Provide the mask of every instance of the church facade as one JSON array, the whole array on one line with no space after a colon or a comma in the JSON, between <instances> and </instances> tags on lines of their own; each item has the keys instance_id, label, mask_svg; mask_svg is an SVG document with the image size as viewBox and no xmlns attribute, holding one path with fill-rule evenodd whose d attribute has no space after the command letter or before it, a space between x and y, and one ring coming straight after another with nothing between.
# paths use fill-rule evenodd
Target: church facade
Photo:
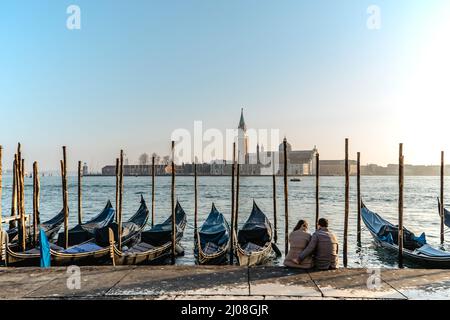
<instances>
[{"instance_id":1,"label":"church facade","mask_svg":"<svg viewBox=\"0 0 450 320\"><path fill-rule=\"evenodd\" d=\"M245 175L282 174L284 169L284 146L281 142L277 151L264 151L264 147L257 143L255 153L249 153L249 142L247 134L247 127L244 118L243 109L241 109L241 113L238 128L237 148L238 156L238 160L241 165L241 173ZM288 141L287 146L287 157L288 175L311 175L315 174L315 158L318 151L315 146L310 150L293 150L291 145ZM278 165L274 167L276 171L272 173L268 173L265 169L272 159L278 162Z\"/></svg>"}]
</instances>

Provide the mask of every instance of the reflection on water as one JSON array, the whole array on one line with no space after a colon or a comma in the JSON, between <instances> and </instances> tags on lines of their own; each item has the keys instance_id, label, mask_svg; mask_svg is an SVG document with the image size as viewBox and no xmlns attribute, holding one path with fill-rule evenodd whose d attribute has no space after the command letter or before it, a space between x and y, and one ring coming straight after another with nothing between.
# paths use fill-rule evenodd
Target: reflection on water
<instances>
[{"instance_id":1,"label":"reflection on water","mask_svg":"<svg viewBox=\"0 0 450 320\"><path fill-rule=\"evenodd\" d=\"M426 232L428 241L433 246L439 246L440 221L438 216L436 198L439 193L439 177L405 177L405 196L404 225L415 233ZM396 267L398 254L375 247L370 234L363 224L361 248L356 244L356 180L352 176L350 194L351 198L349 224L349 267L366 267L373 266ZM397 196L398 190L397 177L362 177L362 195L367 206L395 224L397 223ZM344 203L344 177L322 177L320 183L320 205L321 215L329 219L331 228L341 242L343 237ZM272 177L241 177L239 205L239 223L242 224L251 212L253 199L273 222L272 185ZM231 197L231 177L199 177L199 225L210 211L212 201L229 220ZM289 182L289 227L291 231L299 219L305 219L312 223L315 218L315 177L303 177L301 182ZM84 177L83 182L83 217L85 221L103 209L108 199L115 203L115 177ZM176 177L176 195L188 215L188 222L182 244L186 250L186 255L176 261L180 264L193 264L193 195L193 177ZM140 196L142 193L150 209L151 193L151 177L124 177L124 211L125 219L131 216L139 207ZM44 220L56 214L62 207L61 181L59 177L43 177L41 181L41 219ZM156 177L156 223L164 221L170 214L170 177ZM282 178L277 178L278 247L284 251L284 207ZM69 177L69 189L70 225L77 224L77 192L76 177ZM11 177L3 177L3 214L7 215L10 209L11 197ZM26 211L32 213L32 179L26 178ZM281 264L284 259L280 258L274 263Z\"/></svg>"}]
</instances>

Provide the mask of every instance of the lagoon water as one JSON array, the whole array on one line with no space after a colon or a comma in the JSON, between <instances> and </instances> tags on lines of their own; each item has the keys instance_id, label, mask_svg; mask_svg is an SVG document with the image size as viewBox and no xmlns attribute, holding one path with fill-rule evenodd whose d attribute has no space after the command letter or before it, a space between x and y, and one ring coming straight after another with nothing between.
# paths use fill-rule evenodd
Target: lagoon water
<instances>
[{"instance_id":1,"label":"lagoon water","mask_svg":"<svg viewBox=\"0 0 450 320\"><path fill-rule=\"evenodd\" d=\"M424 231L430 244L434 246L439 246L440 223L436 198L439 194L439 177L405 177L404 224L410 230L418 234ZM349 253L349 267L396 267L396 255L377 248L374 244L370 234L362 223L362 243L360 249L356 243L356 178L351 176L350 185L350 208L348 245ZM397 225L398 178L385 176L381 177L361 177L363 200L371 210L376 212ZM336 233L342 247L344 216L344 177L320 177L320 215L329 219L332 231ZM272 184L272 177L241 177L240 182L239 215L239 225L243 223L250 213L253 199L273 223ZM231 177L199 177L199 226L209 213L212 202L230 220L230 209ZM302 177L300 182L289 182L289 231L293 228L300 218L309 220L311 227L315 217L315 177ZM87 220L101 211L109 198L115 204L115 177L83 177L83 220ZM185 249L185 256L177 259L177 264L194 264L193 249L194 201L193 177L180 177L176 177L176 195L188 216L188 222L183 239L182 244ZM151 177L125 177L123 205L124 221L138 209L141 193L151 209ZM40 208L42 222L52 217L62 209L61 177L42 177ZM170 177L156 177L155 192L156 223L163 222L170 214ZM282 177L277 177L278 247L284 251L284 216L283 183ZM77 177L68 177L69 194L70 226L76 225L77 220ZM9 215L11 200L11 177L3 177L3 216ZM26 178L26 213L32 213L32 178ZM283 264L280 258L275 264Z\"/></svg>"}]
</instances>

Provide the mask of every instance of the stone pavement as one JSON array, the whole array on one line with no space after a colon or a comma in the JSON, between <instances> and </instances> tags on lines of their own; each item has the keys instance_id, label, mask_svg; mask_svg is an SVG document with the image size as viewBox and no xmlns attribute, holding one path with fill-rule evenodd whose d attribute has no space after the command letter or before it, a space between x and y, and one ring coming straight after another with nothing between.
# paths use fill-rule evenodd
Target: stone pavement
<instances>
[{"instance_id":1,"label":"stone pavement","mask_svg":"<svg viewBox=\"0 0 450 320\"><path fill-rule=\"evenodd\" d=\"M91 266L71 269L58 267L49 269L31 268L0 268L0 299L187 299L243 299L247 300L280 299L410 299L450 299L450 270L424 269L378 269L374 270L360 269L341 269L333 271L309 272L278 267L198 266Z\"/></svg>"}]
</instances>

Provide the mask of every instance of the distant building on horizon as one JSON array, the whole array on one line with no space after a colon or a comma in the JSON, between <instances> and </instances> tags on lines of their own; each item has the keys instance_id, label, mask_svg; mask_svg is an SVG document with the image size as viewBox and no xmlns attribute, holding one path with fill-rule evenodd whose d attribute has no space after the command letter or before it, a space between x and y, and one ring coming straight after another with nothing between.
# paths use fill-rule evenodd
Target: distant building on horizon
<instances>
[{"instance_id":1,"label":"distant building on horizon","mask_svg":"<svg viewBox=\"0 0 450 320\"><path fill-rule=\"evenodd\" d=\"M84 163L82 170L82 175L85 176L89 175L89 171L88 168L87 163Z\"/></svg>"},{"instance_id":2,"label":"distant building on horizon","mask_svg":"<svg viewBox=\"0 0 450 320\"><path fill-rule=\"evenodd\" d=\"M325 176L341 176L345 175L345 160L320 160L319 163L319 167L320 175ZM349 160L349 174L352 175L356 175L357 171L357 161L353 160Z\"/></svg>"},{"instance_id":3,"label":"distant building on horizon","mask_svg":"<svg viewBox=\"0 0 450 320\"><path fill-rule=\"evenodd\" d=\"M242 107L238 126L237 147L237 160L240 165L240 174L243 176L282 175L284 171L284 147L283 143L279 144L278 151L265 151L264 146L257 143L255 152L249 152L249 142L247 132L247 126L244 119L243 109ZM293 150L292 145L287 141L287 172L289 176L302 176L315 175L316 169L316 157L318 150L315 145L311 150ZM197 164L197 174L200 176L227 176L231 175L232 165L230 160L215 160L209 163ZM361 174L367 176L375 176L398 175L398 164L389 164L385 167L374 164L361 165ZM343 176L345 173L345 160L320 160L320 176ZM440 165L405 165L405 175L412 176L434 176L439 175ZM130 165L125 162L124 169L124 176L148 176L152 174L151 169L151 165ZM190 163L184 163L175 166L177 175L185 175L189 176L194 174L194 165ZM166 170L168 163L163 161L155 166L155 175L169 175L170 170ZM109 165L102 168L102 175L109 176L115 176L115 165ZM350 175L356 175L357 163L355 160L349 160L349 171ZM271 161L278 161L278 166L273 166L278 169L274 172L266 169L271 168ZM83 167L83 175L88 175L88 168L86 162ZM446 165L446 174L450 176L450 165Z\"/></svg>"}]
</instances>

